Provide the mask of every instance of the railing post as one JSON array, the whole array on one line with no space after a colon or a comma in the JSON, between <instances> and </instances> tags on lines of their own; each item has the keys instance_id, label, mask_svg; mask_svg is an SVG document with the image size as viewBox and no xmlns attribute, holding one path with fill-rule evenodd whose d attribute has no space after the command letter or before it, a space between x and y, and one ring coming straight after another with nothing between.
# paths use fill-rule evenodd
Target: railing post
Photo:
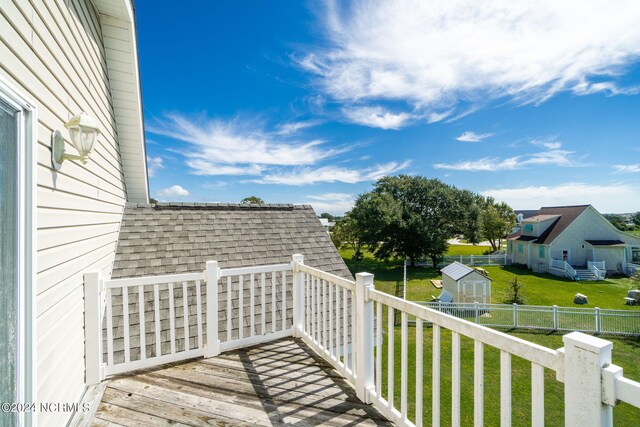
<instances>
[{"instance_id":1,"label":"railing post","mask_svg":"<svg viewBox=\"0 0 640 427\"><path fill-rule=\"evenodd\" d=\"M553 305L553 330L556 331L558 330L558 307L557 305Z\"/></svg>"},{"instance_id":2,"label":"railing post","mask_svg":"<svg viewBox=\"0 0 640 427\"><path fill-rule=\"evenodd\" d=\"M601 308L597 307L595 309L595 333L596 335L600 335L601 331L601 324L600 309Z\"/></svg>"},{"instance_id":3,"label":"railing post","mask_svg":"<svg viewBox=\"0 0 640 427\"><path fill-rule=\"evenodd\" d=\"M85 381L86 385L94 385L99 383L104 379L103 366L102 313L102 306L104 290L104 283L99 272L84 273L84 305L85 309L84 314L85 344Z\"/></svg>"},{"instance_id":4,"label":"railing post","mask_svg":"<svg viewBox=\"0 0 640 427\"><path fill-rule=\"evenodd\" d=\"M207 335L207 343L205 347L204 357L208 358L217 356L220 352L220 343L218 337L218 284L220 273L217 261L207 261L205 274L206 278L206 294L207 308L206 317ZM239 327L242 328L243 319L239 319Z\"/></svg>"},{"instance_id":5,"label":"railing post","mask_svg":"<svg viewBox=\"0 0 640 427\"><path fill-rule=\"evenodd\" d=\"M301 337L304 329L305 303L304 272L296 271L296 266L304 263L304 256L301 254L294 254L292 257L292 265L294 274L293 295L293 337Z\"/></svg>"},{"instance_id":6,"label":"railing post","mask_svg":"<svg viewBox=\"0 0 640 427\"><path fill-rule=\"evenodd\" d=\"M564 347L565 411L565 426L595 427L606 427L613 425L612 412L612 407L603 403L602 369L611 363L612 342L578 332L573 332L563 336Z\"/></svg>"},{"instance_id":7,"label":"railing post","mask_svg":"<svg viewBox=\"0 0 640 427\"><path fill-rule=\"evenodd\" d=\"M513 304L513 325L514 329L517 329L518 325L518 313L517 315L518 304L514 303Z\"/></svg>"},{"instance_id":8,"label":"railing post","mask_svg":"<svg viewBox=\"0 0 640 427\"><path fill-rule=\"evenodd\" d=\"M368 296L368 291L374 289L374 275L369 273L357 273L355 293L356 301L356 337L356 364L355 368L356 376L356 389L357 397L365 403L371 403L369 392L374 386L374 316L373 303Z\"/></svg>"},{"instance_id":9,"label":"railing post","mask_svg":"<svg viewBox=\"0 0 640 427\"><path fill-rule=\"evenodd\" d=\"M480 323L479 320L479 303L476 301L474 301L475 315L475 321L478 325Z\"/></svg>"}]
</instances>

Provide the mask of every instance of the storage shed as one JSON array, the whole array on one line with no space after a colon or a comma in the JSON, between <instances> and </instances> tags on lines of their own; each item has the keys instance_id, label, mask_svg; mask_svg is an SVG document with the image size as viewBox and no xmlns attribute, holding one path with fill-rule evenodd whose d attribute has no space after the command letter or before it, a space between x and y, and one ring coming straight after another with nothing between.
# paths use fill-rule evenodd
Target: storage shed
<instances>
[{"instance_id":1,"label":"storage shed","mask_svg":"<svg viewBox=\"0 0 640 427\"><path fill-rule=\"evenodd\" d=\"M482 303L491 303L491 279L485 275L472 268L458 262L453 262L441 270L442 274L442 288L453 296L453 302L466 303L471 303L475 302Z\"/></svg>"}]
</instances>

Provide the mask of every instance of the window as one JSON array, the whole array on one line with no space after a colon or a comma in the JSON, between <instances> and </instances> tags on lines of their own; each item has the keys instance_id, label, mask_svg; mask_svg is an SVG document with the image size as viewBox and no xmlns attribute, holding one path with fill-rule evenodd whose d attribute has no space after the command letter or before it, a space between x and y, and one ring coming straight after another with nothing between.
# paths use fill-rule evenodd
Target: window
<instances>
[{"instance_id":1,"label":"window","mask_svg":"<svg viewBox=\"0 0 640 427\"><path fill-rule=\"evenodd\" d=\"M633 247L632 250L632 263L640 263L640 247Z\"/></svg>"},{"instance_id":2,"label":"window","mask_svg":"<svg viewBox=\"0 0 640 427\"><path fill-rule=\"evenodd\" d=\"M34 198L33 160L35 108L0 78L0 219L0 293L0 373L0 402L12 402L35 403L32 368L34 364L33 308L34 292L33 259L34 241L33 232ZM8 425L31 425L31 413L4 413L3 420L8 416Z\"/></svg>"},{"instance_id":3,"label":"window","mask_svg":"<svg viewBox=\"0 0 640 427\"><path fill-rule=\"evenodd\" d=\"M539 258L545 258L545 247L543 246L539 246Z\"/></svg>"},{"instance_id":4,"label":"window","mask_svg":"<svg viewBox=\"0 0 640 427\"><path fill-rule=\"evenodd\" d=\"M527 232L532 232L533 230L533 225L531 224L526 224L524 228L524 231Z\"/></svg>"},{"instance_id":5,"label":"window","mask_svg":"<svg viewBox=\"0 0 640 427\"><path fill-rule=\"evenodd\" d=\"M519 243L518 246L518 253L523 253L523 244Z\"/></svg>"}]
</instances>

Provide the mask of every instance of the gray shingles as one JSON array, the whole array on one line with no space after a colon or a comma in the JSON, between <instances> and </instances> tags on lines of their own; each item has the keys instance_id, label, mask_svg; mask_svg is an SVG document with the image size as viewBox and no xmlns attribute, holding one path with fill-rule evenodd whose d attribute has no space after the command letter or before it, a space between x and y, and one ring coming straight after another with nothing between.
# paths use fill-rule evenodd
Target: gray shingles
<instances>
[{"instance_id":1,"label":"gray shingles","mask_svg":"<svg viewBox=\"0 0 640 427\"><path fill-rule=\"evenodd\" d=\"M305 263L315 267L323 266L328 272L347 278L353 278L327 234L319 222L311 206L299 206L282 204L242 205L237 204L163 203L155 205L131 204L125 208L112 277L117 278L144 275L145 267L154 266L154 274L170 274L184 271L184 266L200 271L205 269L206 260L218 260L221 268L229 268L288 262L294 253L302 253L305 257ZM193 262L193 258L205 260L198 264ZM141 267L130 274L136 266Z\"/></svg>"}]
</instances>

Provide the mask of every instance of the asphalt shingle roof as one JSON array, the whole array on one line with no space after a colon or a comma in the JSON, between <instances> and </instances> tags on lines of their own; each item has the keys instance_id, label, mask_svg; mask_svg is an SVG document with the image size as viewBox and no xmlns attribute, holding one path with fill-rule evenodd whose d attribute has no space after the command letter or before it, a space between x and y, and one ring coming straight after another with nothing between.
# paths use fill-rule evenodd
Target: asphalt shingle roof
<instances>
[{"instance_id":1,"label":"asphalt shingle roof","mask_svg":"<svg viewBox=\"0 0 640 427\"><path fill-rule=\"evenodd\" d=\"M349 279L353 278L326 231L322 226L311 206L279 204L244 205L236 204L162 203L157 205L129 204L125 208L113 270L112 277L116 278L194 272L206 269L206 261L217 260L221 269L290 262L292 254L299 253L304 255L306 264Z\"/></svg>"}]
</instances>

